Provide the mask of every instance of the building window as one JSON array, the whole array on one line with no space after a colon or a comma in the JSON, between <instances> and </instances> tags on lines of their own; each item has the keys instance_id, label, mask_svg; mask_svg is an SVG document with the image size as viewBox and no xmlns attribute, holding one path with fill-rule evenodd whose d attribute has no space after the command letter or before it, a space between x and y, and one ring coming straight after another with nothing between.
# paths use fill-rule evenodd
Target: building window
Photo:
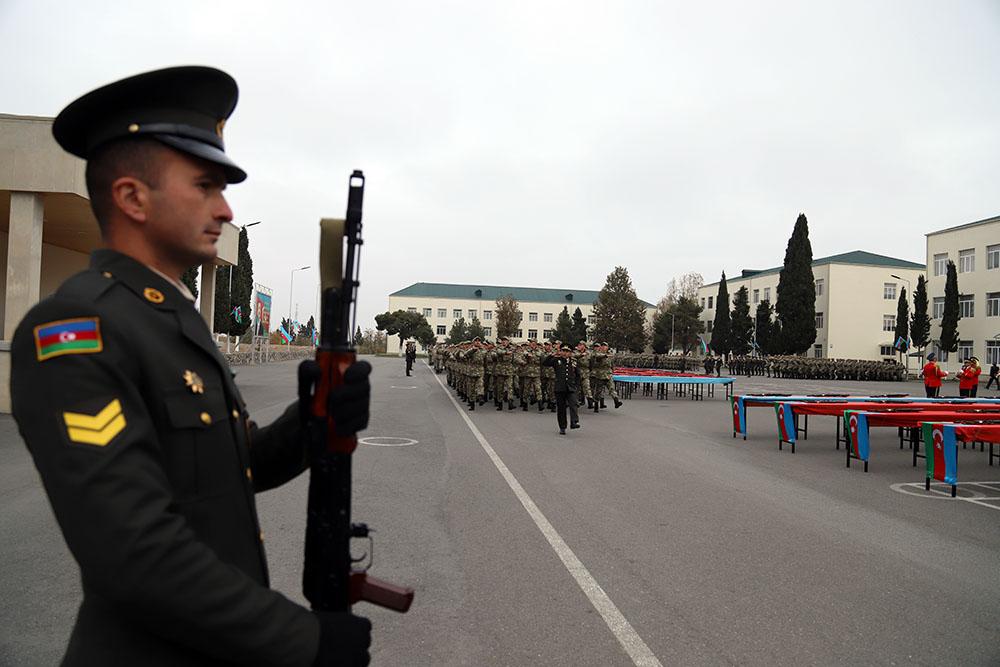
<instances>
[{"instance_id":1,"label":"building window","mask_svg":"<svg viewBox=\"0 0 1000 667\"><path fill-rule=\"evenodd\" d=\"M890 332L894 332L896 324L896 315L883 315L883 331Z\"/></svg>"},{"instance_id":2,"label":"building window","mask_svg":"<svg viewBox=\"0 0 1000 667\"><path fill-rule=\"evenodd\" d=\"M972 341L960 341L958 345L957 352L960 360L963 360L973 356L973 345Z\"/></svg>"},{"instance_id":3,"label":"building window","mask_svg":"<svg viewBox=\"0 0 1000 667\"><path fill-rule=\"evenodd\" d=\"M543 321L549 323L553 322L553 314L551 313L544 313L543 317Z\"/></svg>"},{"instance_id":4,"label":"building window","mask_svg":"<svg viewBox=\"0 0 1000 667\"><path fill-rule=\"evenodd\" d=\"M528 332L528 339L531 340L537 340L538 338L538 330L536 329L529 329Z\"/></svg>"},{"instance_id":5,"label":"building window","mask_svg":"<svg viewBox=\"0 0 1000 667\"><path fill-rule=\"evenodd\" d=\"M523 338L523 331L522 329L518 329L515 333L515 338Z\"/></svg>"},{"instance_id":6,"label":"building window","mask_svg":"<svg viewBox=\"0 0 1000 667\"><path fill-rule=\"evenodd\" d=\"M713 320L707 320L706 323L706 333L712 333L714 322Z\"/></svg>"},{"instance_id":7,"label":"building window","mask_svg":"<svg viewBox=\"0 0 1000 667\"><path fill-rule=\"evenodd\" d=\"M943 317L944 303L945 300L944 297L934 297L932 304L932 319L939 319Z\"/></svg>"},{"instance_id":8,"label":"building window","mask_svg":"<svg viewBox=\"0 0 1000 667\"><path fill-rule=\"evenodd\" d=\"M822 329L824 326L824 317L822 312L817 312L815 320L817 329Z\"/></svg>"},{"instance_id":9,"label":"building window","mask_svg":"<svg viewBox=\"0 0 1000 667\"><path fill-rule=\"evenodd\" d=\"M453 317L454 319L458 319L462 317L462 313L461 309L453 309Z\"/></svg>"},{"instance_id":10,"label":"building window","mask_svg":"<svg viewBox=\"0 0 1000 667\"><path fill-rule=\"evenodd\" d=\"M426 319L432 316L432 308L424 308L423 311L423 315Z\"/></svg>"},{"instance_id":11,"label":"building window","mask_svg":"<svg viewBox=\"0 0 1000 667\"><path fill-rule=\"evenodd\" d=\"M1000 268L1000 244L996 245L987 246L986 250L987 256L987 269L990 270Z\"/></svg>"},{"instance_id":12,"label":"building window","mask_svg":"<svg viewBox=\"0 0 1000 667\"><path fill-rule=\"evenodd\" d=\"M824 279L815 279L815 293L817 297L821 296L823 293L824 283ZM765 288L765 299L769 300L769 288Z\"/></svg>"},{"instance_id":13,"label":"building window","mask_svg":"<svg viewBox=\"0 0 1000 667\"><path fill-rule=\"evenodd\" d=\"M947 363L949 358L949 352L940 348L940 341L934 341L934 351L936 355L938 362L943 363Z\"/></svg>"},{"instance_id":14,"label":"building window","mask_svg":"<svg viewBox=\"0 0 1000 667\"><path fill-rule=\"evenodd\" d=\"M468 312L468 317L470 321L477 318L477 310L473 309L469 309Z\"/></svg>"},{"instance_id":15,"label":"building window","mask_svg":"<svg viewBox=\"0 0 1000 667\"><path fill-rule=\"evenodd\" d=\"M445 308L438 308L437 311L437 317L443 319L447 317L447 309Z\"/></svg>"},{"instance_id":16,"label":"building window","mask_svg":"<svg viewBox=\"0 0 1000 667\"><path fill-rule=\"evenodd\" d=\"M416 313L417 311L416 307L409 307L408 306L407 311L412 313Z\"/></svg>"},{"instance_id":17,"label":"building window","mask_svg":"<svg viewBox=\"0 0 1000 667\"><path fill-rule=\"evenodd\" d=\"M974 317L974 295L959 295L959 313L961 318L970 318Z\"/></svg>"},{"instance_id":18,"label":"building window","mask_svg":"<svg viewBox=\"0 0 1000 667\"><path fill-rule=\"evenodd\" d=\"M975 271L975 249L968 249L959 251L958 273L967 273Z\"/></svg>"},{"instance_id":19,"label":"building window","mask_svg":"<svg viewBox=\"0 0 1000 667\"><path fill-rule=\"evenodd\" d=\"M713 301L714 297L710 296L709 298L708 296L708 309L713 309Z\"/></svg>"},{"instance_id":20,"label":"building window","mask_svg":"<svg viewBox=\"0 0 1000 667\"><path fill-rule=\"evenodd\" d=\"M896 283L884 283L883 292L883 298L886 300L896 300Z\"/></svg>"},{"instance_id":21,"label":"building window","mask_svg":"<svg viewBox=\"0 0 1000 667\"><path fill-rule=\"evenodd\" d=\"M529 312L529 319L528 317L529 322L537 322L538 320L538 313L536 312Z\"/></svg>"},{"instance_id":22,"label":"building window","mask_svg":"<svg viewBox=\"0 0 1000 667\"><path fill-rule=\"evenodd\" d=\"M995 317L1000 316L1000 292L986 293L986 317Z\"/></svg>"},{"instance_id":23,"label":"building window","mask_svg":"<svg viewBox=\"0 0 1000 667\"><path fill-rule=\"evenodd\" d=\"M985 362L989 364L1000 364L1000 341L994 340L987 340L985 347Z\"/></svg>"},{"instance_id":24,"label":"building window","mask_svg":"<svg viewBox=\"0 0 1000 667\"><path fill-rule=\"evenodd\" d=\"M436 328L436 334L439 335L447 335L446 326L447 325L437 325Z\"/></svg>"},{"instance_id":25,"label":"building window","mask_svg":"<svg viewBox=\"0 0 1000 667\"><path fill-rule=\"evenodd\" d=\"M817 344L813 346L814 354L814 358L822 358L823 354L823 348L822 344Z\"/></svg>"},{"instance_id":26,"label":"building window","mask_svg":"<svg viewBox=\"0 0 1000 667\"><path fill-rule=\"evenodd\" d=\"M756 304L755 305L759 303L760 290L758 289L754 289L753 292L753 304Z\"/></svg>"},{"instance_id":27,"label":"building window","mask_svg":"<svg viewBox=\"0 0 1000 667\"><path fill-rule=\"evenodd\" d=\"M700 299L700 303L703 311L706 307L706 300L704 297Z\"/></svg>"},{"instance_id":28,"label":"building window","mask_svg":"<svg viewBox=\"0 0 1000 667\"><path fill-rule=\"evenodd\" d=\"M492 336L492 328L490 327L484 327L483 329L485 338L486 337L488 337Z\"/></svg>"},{"instance_id":29,"label":"building window","mask_svg":"<svg viewBox=\"0 0 1000 667\"><path fill-rule=\"evenodd\" d=\"M880 347L880 356L891 356L894 354L894 350L893 346L884 345Z\"/></svg>"},{"instance_id":30,"label":"building window","mask_svg":"<svg viewBox=\"0 0 1000 667\"><path fill-rule=\"evenodd\" d=\"M543 331L543 337L545 340L549 340L553 338L555 332L551 329L546 329L544 330Z\"/></svg>"},{"instance_id":31,"label":"building window","mask_svg":"<svg viewBox=\"0 0 1000 667\"><path fill-rule=\"evenodd\" d=\"M933 260L933 272L934 276L938 276L945 275L947 271L948 253L943 253L941 254L935 254Z\"/></svg>"},{"instance_id":32,"label":"building window","mask_svg":"<svg viewBox=\"0 0 1000 667\"><path fill-rule=\"evenodd\" d=\"M490 310L484 310L483 315L483 317L484 321L488 321L492 320L492 311Z\"/></svg>"}]
</instances>

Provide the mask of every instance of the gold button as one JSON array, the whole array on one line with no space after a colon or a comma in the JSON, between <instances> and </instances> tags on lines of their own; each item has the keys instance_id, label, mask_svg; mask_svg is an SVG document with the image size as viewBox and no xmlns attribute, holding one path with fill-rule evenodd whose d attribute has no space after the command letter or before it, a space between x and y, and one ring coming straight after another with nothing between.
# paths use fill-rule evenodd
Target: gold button
<instances>
[{"instance_id":1,"label":"gold button","mask_svg":"<svg viewBox=\"0 0 1000 667\"><path fill-rule=\"evenodd\" d=\"M137 132L140 128L138 124L134 123L133 123L128 126L128 132L133 133Z\"/></svg>"},{"instance_id":2,"label":"gold button","mask_svg":"<svg viewBox=\"0 0 1000 667\"><path fill-rule=\"evenodd\" d=\"M212 419L210 415L206 412L202 412L200 416L201 421L205 424L209 426L212 422Z\"/></svg>"},{"instance_id":3,"label":"gold button","mask_svg":"<svg viewBox=\"0 0 1000 667\"><path fill-rule=\"evenodd\" d=\"M233 409L232 412L232 416L234 419L238 419L240 414L238 410L237 409Z\"/></svg>"},{"instance_id":4,"label":"gold button","mask_svg":"<svg viewBox=\"0 0 1000 667\"><path fill-rule=\"evenodd\" d=\"M106 271L102 273L103 277L108 278L113 278L113 275L109 272Z\"/></svg>"},{"instance_id":5,"label":"gold button","mask_svg":"<svg viewBox=\"0 0 1000 667\"><path fill-rule=\"evenodd\" d=\"M260 542L264 542L264 535L263 531L260 531L259 534L259 540Z\"/></svg>"},{"instance_id":6,"label":"gold button","mask_svg":"<svg viewBox=\"0 0 1000 667\"><path fill-rule=\"evenodd\" d=\"M252 481L253 478L251 469L248 466L245 471L246 476L249 481Z\"/></svg>"}]
</instances>

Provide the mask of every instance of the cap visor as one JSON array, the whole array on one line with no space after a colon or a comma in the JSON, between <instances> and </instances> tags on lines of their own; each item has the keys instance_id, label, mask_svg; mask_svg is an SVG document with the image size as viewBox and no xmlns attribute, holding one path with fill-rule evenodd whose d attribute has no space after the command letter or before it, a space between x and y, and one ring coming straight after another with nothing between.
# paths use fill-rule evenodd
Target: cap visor
<instances>
[{"instance_id":1,"label":"cap visor","mask_svg":"<svg viewBox=\"0 0 1000 667\"><path fill-rule=\"evenodd\" d=\"M247 178L247 173L237 165L221 150L215 147L197 140L173 135L158 135L151 135L161 142L177 150L224 167L227 183L240 183Z\"/></svg>"}]
</instances>

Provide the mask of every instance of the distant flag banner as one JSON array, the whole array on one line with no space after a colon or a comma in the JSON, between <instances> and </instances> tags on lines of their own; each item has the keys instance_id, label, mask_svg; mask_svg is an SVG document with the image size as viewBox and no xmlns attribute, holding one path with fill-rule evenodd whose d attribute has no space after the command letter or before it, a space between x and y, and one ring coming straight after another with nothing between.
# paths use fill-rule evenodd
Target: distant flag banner
<instances>
[{"instance_id":1,"label":"distant flag banner","mask_svg":"<svg viewBox=\"0 0 1000 667\"><path fill-rule=\"evenodd\" d=\"M290 343L293 337L287 332L283 326L279 326L277 331L281 335L287 345Z\"/></svg>"},{"instance_id":2,"label":"distant flag banner","mask_svg":"<svg viewBox=\"0 0 1000 667\"><path fill-rule=\"evenodd\" d=\"M231 313L236 323L241 323L241 309L240 305L233 308Z\"/></svg>"},{"instance_id":3,"label":"distant flag banner","mask_svg":"<svg viewBox=\"0 0 1000 667\"><path fill-rule=\"evenodd\" d=\"M909 345L908 344L908 340L902 337L898 337L894 345L894 347L898 350L904 351L908 349Z\"/></svg>"},{"instance_id":4,"label":"distant flag banner","mask_svg":"<svg viewBox=\"0 0 1000 667\"><path fill-rule=\"evenodd\" d=\"M313 346L317 346L318 344L318 331L314 326L312 333L312 342Z\"/></svg>"},{"instance_id":5,"label":"distant flag banner","mask_svg":"<svg viewBox=\"0 0 1000 667\"><path fill-rule=\"evenodd\" d=\"M746 435L746 412L742 397L738 396L734 396L730 398L731 412L733 416L733 427L734 433Z\"/></svg>"},{"instance_id":6,"label":"distant flag banner","mask_svg":"<svg viewBox=\"0 0 1000 667\"><path fill-rule=\"evenodd\" d=\"M699 353L703 355L707 354L708 350L707 344L704 341L703 337L699 336Z\"/></svg>"},{"instance_id":7,"label":"distant flag banner","mask_svg":"<svg viewBox=\"0 0 1000 667\"><path fill-rule=\"evenodd\" d=\"M254 307L257 320L257 330L260 335L266 335L270 330L270 318L272 303L272 296L257 290L255 294L255 303Z\"/></svg>"},{"instance_id":8,"label":"distant flag banner","mask_svg":"<svg viewBox=\"0 0 1000 667\"><path fill-rule=\"evenodd\" d=\"M937 480L952 485L957 484L957 449L954 425L937 423L923 423L922 428L922 434L925 448L926 474L928 478Z\"/></svg>"},{"instance_id":9,"label":"distant flag banner","mask_svg":"<svg viewBox=\"0 0 1000 667\"><path fill-rule=\"evenodd\" d=\"M845 429L849 437L850 445L852 451L856 457L864 461L868 461L870 452L869 439L869 432L867 416L864 412L849 410L844 415Z\"/></svg>"},{"instance_id":10,"label":"distant flag banner","mask_svg":"<svg viewBox=\"0 0 1000 667\"><path fill-rule=\"evenodd\" d=\"M779 402L774 405L776 415L781 439L786 442L793 443L796 441L796 432L794 412L792 404Z\"/></svg>"},{"instance_id":11,"label":"distant flag banner","mask_svg":"<svg viewBox=\"0 0 1000 667\"><path fill-rule=\"evenodd\" d=\"M84 354L102 352L103 346L98 317L63 320L49 323L35 327L34 332L37 360L42 361L54 357L66 354Z\"/></svg>"}]
</instances>

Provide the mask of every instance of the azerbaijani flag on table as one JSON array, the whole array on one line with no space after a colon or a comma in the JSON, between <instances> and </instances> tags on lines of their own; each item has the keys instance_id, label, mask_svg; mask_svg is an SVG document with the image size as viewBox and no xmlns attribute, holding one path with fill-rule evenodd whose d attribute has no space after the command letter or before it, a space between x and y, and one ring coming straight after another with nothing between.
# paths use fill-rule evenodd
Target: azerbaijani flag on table
<instances>
[{"instance_id":1,"label":"azerbaijani flag on table","mask_svg":"<svg viewBox=\"0 0 1000 667\"><path fill-rule=\"evenodd\" d=\"M779 402L774 404L781 439L785 442L793 443L796 439L797 433L794 412L790 403Z\"/></svg>"},{"instance_id":2,"label":"azerbaijani flag on table","mask_svg":"<svg viewBox=\"0 0 1000 667\"><path fill-rule=\"evenodd\" d=\"M41 361L65 354L79 354L94 353L102 351L103 347L98 317L71 319L48 323L35 327L34 331L37 359Z\"/></svg>"},{"instance_id":3,"label":"azerbaijani flag on table","mask_svg":"<svg viewBox=\"0 0 1000 667\"><path fill-rule=\"evenodd\" d=\"M935 479L951 485L957 484L957 449L954 425L948 424L925 422L922 426L922 434L925 448L926 474L928 479Z\"/></svg>"},{"instance_id":4,"label":"azerbaijani flag on table","mask_svg":"<svg viewBox=\"0 0 1000 667\"><path fill-rule=\"evenodd\" d=\"M868 461L870 452L869 439L869 430L866 413L853 410L847 410L844 414L844 426L845 430L848 435L851 449L855 456L864 461Z\"/></svg>"},{"instance_id":5,"label":"azerbaijani flag on table","mask_svg":"<svg viewBox=\"0 0 1000 667\"><path fill-rule=\"evenodd\" d=\"M735 433L745 434L746 430L745 415L745 409L742 402L742 397L732 396L730 400L731 411L733 415L733 429Z\"/></svg>"}]
</instances>

